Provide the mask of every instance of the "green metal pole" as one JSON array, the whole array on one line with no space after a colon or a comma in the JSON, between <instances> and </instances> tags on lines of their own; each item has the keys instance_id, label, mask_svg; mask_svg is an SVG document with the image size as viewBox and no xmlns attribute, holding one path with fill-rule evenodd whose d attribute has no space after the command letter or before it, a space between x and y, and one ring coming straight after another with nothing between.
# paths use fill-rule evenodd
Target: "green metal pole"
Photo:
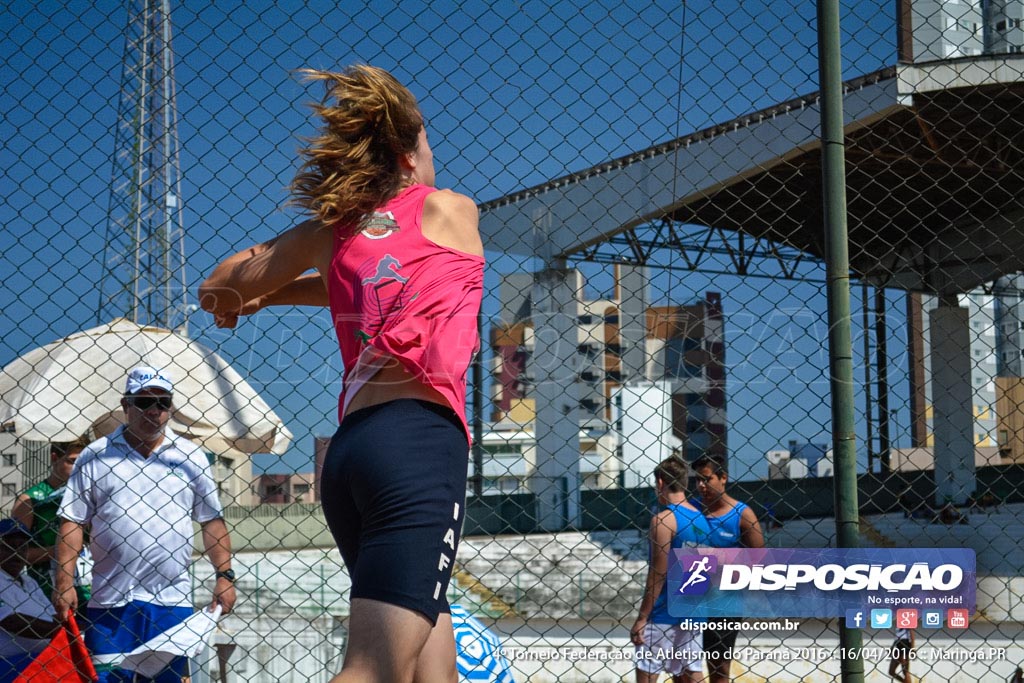
<instances>
[{"instance_id":1,"label":"green metal pole","mask_svg":"<svg viewBox=\"0 0 1024 683\"><path fill-rule=\"evenodd\" d=\"M839 0L818 0L818 40L821 105L823 196L823 218L826 252L830 372L837 539L838 547L856 547L858 543L858 507L854 417L853 364L850 299L849 255L846 208L842 78L840 49ZM841 657L841 680L845 683L864 683L864 663L859 657L862 635L859 629L848 629L840 620L840 645L845 654L858 655Z\"/></svg>"},{"instance_id":2,"label":"green metal pole","mask_svg":"<svg viewBox=\"0 0 1024 683\"><path fill-rule=\"evenodd\" d=\"M473 473L471 479L473 494L479 498L483 493L482 485L483 481L484 453L482 441L483 437L484 386L483 388L484 375L482 346L484 337L483 311L478 314L478 335L481 341L481 349L476 355L472 363L473 403L473 440L472 449Z\"/></svg>"}]
</instances>

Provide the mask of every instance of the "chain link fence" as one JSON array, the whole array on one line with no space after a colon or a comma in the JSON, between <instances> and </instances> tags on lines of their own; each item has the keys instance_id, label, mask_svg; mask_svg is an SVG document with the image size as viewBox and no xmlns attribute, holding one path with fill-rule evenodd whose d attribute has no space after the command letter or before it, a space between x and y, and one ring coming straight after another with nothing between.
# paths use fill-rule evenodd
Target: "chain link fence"
<instances>
[{"instance_id":1,"label":"chain link fence","mask_svg":"<svg viewBox=\"0 0 1024 683\"><path fill-rule=\"evenodd\" d=\"M10 512L21 494L56 473L49 443L106 437L124 418L119 401L127 371L141 363L168 369L179 383L171 427L206 453L232 539L238 603L193 662L192 681L327 681L340 669L348 627L348 577L319 510L319 467L334 429L342 369L328 314L300 308L262 311L228 331L195 306L197 285L226 255L282 232L299 219L285 204L301 138L313 134L306 103L318 99L295 72L364 62L390 69L420 100L437 162L437 183L477 199L487 259L480 356L470 375L469 420L473 433L465 528L448 596L499 640L514 681L634 681L631 631L645 587L655 465L668 458L720 457L728 463L727 493L754 509L767 547L822 548L837 545L824 212L817 31L814 3L788 1L428 3L119 2L63 3L10 0L0 10L2 301L0 308L0 503ZM1024 3L1019 0L844 0L840 5L860 546L883 548L971 548L977 552L977 606L966 629L920 624L910 668L914 681L1004 681L1022 661L1024 533L1024 171ZM830 681L839 678L839 619L748 620L736 642L732 681ZM865 681L889 681L894 629L863 629ZM210 603L213 571L197 533L190 598L199 607ZM483 679L489 648L467 642L466 680Z\"/></svg>"}]
</instances>

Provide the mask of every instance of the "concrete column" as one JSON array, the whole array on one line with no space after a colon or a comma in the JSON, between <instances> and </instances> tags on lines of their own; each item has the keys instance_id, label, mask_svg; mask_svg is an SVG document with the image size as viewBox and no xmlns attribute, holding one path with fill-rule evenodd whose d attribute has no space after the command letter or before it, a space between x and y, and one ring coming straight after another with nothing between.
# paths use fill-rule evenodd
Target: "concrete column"
<instances>
[{"instance_id":1,"label":"concrete column","mask_svg":"<svg viewBox=\"0 0 1024 683\"><path fill-rule=\"evenodd\" d=\"M535 398L536 467L528 482L529 491L537 496L538 526L547 531L556 531L577 525L579 519L580 461L579 428L577 312L575 271L566 268L564 259L553 259L548 267L537 275L533 286L532 311L535 346L527 368L534 384L532 394Z\"/></svg>"},{"instance_id":2,"label":"concrete column","mask_svg":"<svg viewBox=\"0 0 1024 683\"><path fill-rule=\"evenodd\" d=\"M960 505L965 504L976 487L972 399L970 341L968 309L957 305L955 299L943 298L938 307L929 312L931 357L935 477L936 481L935 503L940 506L948 502Z\"/></svg>"},{"instance_id":3,"label":"concrete column","mask_svg":"<svg viewBox=\"0 0 1024 683\"><path fill-rule=\"evenodd\" d=\"M621 353L621 374L623 383L641 381L645 379L646 351L645 347L646 331L646 312L649 305L647 268L638 266L617 265L618 282L617 292L620 303L619 322L620 328L619 333Z\"/></svg>"}]
</instances>

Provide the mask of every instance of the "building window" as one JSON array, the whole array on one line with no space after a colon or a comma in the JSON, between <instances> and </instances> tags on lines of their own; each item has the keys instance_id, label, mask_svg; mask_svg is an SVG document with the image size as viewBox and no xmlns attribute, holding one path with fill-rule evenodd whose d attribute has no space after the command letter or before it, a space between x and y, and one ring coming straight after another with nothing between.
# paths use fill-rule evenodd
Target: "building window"
<instances>
[{"instance_id":1,"label":"building window","mask_svg":"<svg viewBox=\"0 0 1024 683\"><path fill-rule=\"evenodd\" d=\"M295 484L293 487L293 493L296 497L305 495L309 493L311 485L302 483L304 484Z\"/></svg>"},{"instance_id":2,"label":"building window","mask_svg":"<svg viewBox=\"0 0 1024 683\"><path fill-rule=\"evenodd\" d=\"M483 447L484 452L494 457L508 456L521 454L522 450L522 444L509 444L489 445L485 444Z\"/></svg>"},{"instance_id":3,"label":"building window","mask_svg":"<svg viewBox=\"0 0 1024 683\"><path fill-rule=\"evenodd\" d=\"M665 341L665 377L670 378L690 378L701 377L702 367L687 361L687 353L699 349L702 342L698 339L671 338Z\"/></svg>"},{"instance_id":4,"label":"building window","mask_svg":"<svg viewBox=\"0 0 1024 683\"><path fill-rule=\"evenodd\" d=\"M8 498L16 496L16 485L13 483L2 483L2 493L3 497Z\"/></svg>"},{"instance_id":5,"label":"building window","mask_svg":"<svg viewBox=\"0 0 1024 683\"><path fill-rule=\"evenodd\" d=\"M593 323L593 316L589 314L578 315L578 324L588 325Z\"/></svg>"},{"instance_id":6,"label":"building window","mask_svg":"<svg viewBox=\"0 0 1024 683\"><path fill-rule=\"evenodd\" d=\"M16 466L16 454L12 453L4 453L0 454L0 458L2 458L2 465L5 467L12 467Z\"/></svg>"},{"instance_id":7,"label":"building window","mask_svg":"<svg viewBox=\"0 0 1024 683\"><path fill-rule=\"evenodd\" d=\"M485 477L483 482L484 486L484 494L496 491L505 494L516 493L520 486L520 481L514 477Z\"/></svg>"}]
</instances>

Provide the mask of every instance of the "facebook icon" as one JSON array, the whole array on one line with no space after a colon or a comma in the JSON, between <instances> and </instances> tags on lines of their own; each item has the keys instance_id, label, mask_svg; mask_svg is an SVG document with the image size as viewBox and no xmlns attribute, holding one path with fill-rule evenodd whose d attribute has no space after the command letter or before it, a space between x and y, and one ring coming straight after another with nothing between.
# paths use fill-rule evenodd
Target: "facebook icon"
<instances>
[{"instance_id":1,"label":"facebook icon","mask_svg":"<svg viewBox=\"0 0 1024 683\"><path fill-rule=\"evenodd\" d=\"M865 624L865 614L864 610L856 609L846 610L846 626L849 628L858 628L856 629L864 628Z\"/></svg>"}]
</instances>

